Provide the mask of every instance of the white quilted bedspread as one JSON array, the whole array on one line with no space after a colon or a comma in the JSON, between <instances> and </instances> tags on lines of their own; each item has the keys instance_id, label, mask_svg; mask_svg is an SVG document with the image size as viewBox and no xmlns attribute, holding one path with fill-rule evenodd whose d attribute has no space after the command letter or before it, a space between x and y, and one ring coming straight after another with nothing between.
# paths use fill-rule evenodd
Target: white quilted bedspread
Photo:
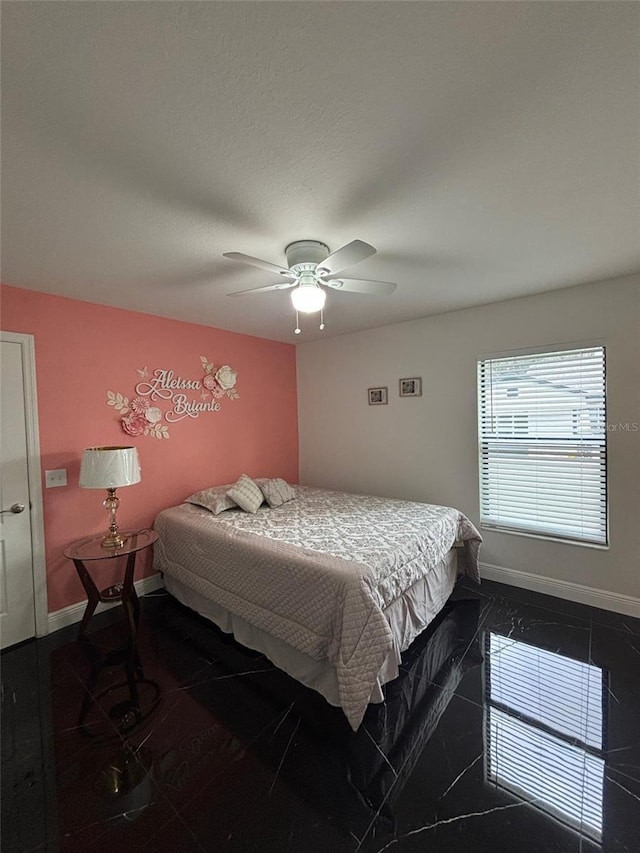
<instances>
[{"instance_id":1,"label":"white quilted bedspread","mask_svg":"<svg viewBox=\"0 0 640 853\"><path fill-rule=\"evenodd\" d=\"M155 549L155 568L168 574L252 624L319 661L329 660L335 667L343 710L354 730L359 726L381 666L393 647L393 637L383 609L437 565L458 540L465 544L459 568L478 580L478 554L481 538L473 524L460 512L453 508L296 486L296 498L276 509L264 506L254 515L233 509L216 516L202 508L186 504L160 512L154 525L160 537Z\"/></svg>"}]
</instances>

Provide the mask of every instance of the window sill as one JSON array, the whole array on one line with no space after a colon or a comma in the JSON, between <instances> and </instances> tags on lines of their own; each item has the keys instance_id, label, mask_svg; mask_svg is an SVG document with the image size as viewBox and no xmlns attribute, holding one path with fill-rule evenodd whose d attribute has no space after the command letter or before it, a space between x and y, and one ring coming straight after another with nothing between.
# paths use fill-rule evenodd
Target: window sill
<instances>
[{"instance_id":1,"label":"window sill","mask_svg":"<svg viewBox=\"0 0 640 853\"><path fill-rule=\"evenodd\" d=\"M561 544L589 548L602 551L606 551L610 550L610 543L606 544L601 544L565 538L548 534L539 534L495 526L488 526L481 524L480 530L489 533L497 533L535 539L545 541L549 541Z\"/></svg>"}]
</instances>

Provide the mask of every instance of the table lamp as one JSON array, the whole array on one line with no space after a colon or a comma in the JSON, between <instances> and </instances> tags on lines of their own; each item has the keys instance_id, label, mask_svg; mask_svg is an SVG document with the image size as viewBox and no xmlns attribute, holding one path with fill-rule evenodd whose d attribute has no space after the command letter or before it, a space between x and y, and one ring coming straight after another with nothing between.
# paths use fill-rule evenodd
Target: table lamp
<instances>
[{"instance_id":1,"label":"table lamp","mask_svg":"<svg viewBox=\"0 0 640 853\"><path fill-rule=\"evenodd\" d=\"M115 490L120 487L132 485L141 481L140 468L137 447L113 447L92 447L83 451L80 473L79 484L82 488L99 489L107 489L107 496L103 503L109 514L110 521L108 534L103 538L101 543L104 548L113 549L122 547L126 539L118 533L116 514L120 502Z\"/></svg>"}]
</instances>

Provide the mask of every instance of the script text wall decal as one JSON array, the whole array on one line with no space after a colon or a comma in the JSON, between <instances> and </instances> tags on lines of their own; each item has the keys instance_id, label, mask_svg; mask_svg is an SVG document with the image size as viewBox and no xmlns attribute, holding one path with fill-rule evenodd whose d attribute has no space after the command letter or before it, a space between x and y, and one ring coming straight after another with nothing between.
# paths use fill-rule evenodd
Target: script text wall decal
<instances>
[{"instance_id":1,"label":"script text wall decal","mask_svg":"<svg viewBox=\"0 0 640 853\"><path fill-rule=\"evenodd\" d=\"M120 422L124 432L132 436L146 435L160 439L169 437L169 428L163 421L170 424L189 418L197 418L200 414L221 411L223 398L234 400L240 398L236 389L237 371L228 365L216 366L204 356L200 356L202 375L194 378L183 378L170 369L158 368L151 373L146 366L137 370L139 380L134 389L134 396L130 398L118 392L107 390L107 404L120 413Z\"/></svg>"}]
</instances>

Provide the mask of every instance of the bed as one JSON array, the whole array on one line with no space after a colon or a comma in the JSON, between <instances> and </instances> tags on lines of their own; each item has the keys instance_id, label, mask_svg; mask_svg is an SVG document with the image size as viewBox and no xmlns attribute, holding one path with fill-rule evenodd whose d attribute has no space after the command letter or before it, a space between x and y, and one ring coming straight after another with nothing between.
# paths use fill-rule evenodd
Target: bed
<instances>
[{"instance_id":1,"label":"bed","mask_svg":"<svg viewBox=\"0 0 640 853\"><path fill-rule=\"evenodd\" d=\"M159 537L154 550L154 567L163 574L165 586L175 598L234 635L240 643L264 653L274 664L304 684L320 692L330 704L341 707L353 730L357 730L368 704L384 701L383 685L397 677L401 655L444 606L460 573L478 579L478 552L482 537L468 518L455 508L296 486L295 498L276 508L261 506L254 515L236 508L215 515L207 509L187 503L161 511L154 524Z\"/></svg>"}]
</instances>

